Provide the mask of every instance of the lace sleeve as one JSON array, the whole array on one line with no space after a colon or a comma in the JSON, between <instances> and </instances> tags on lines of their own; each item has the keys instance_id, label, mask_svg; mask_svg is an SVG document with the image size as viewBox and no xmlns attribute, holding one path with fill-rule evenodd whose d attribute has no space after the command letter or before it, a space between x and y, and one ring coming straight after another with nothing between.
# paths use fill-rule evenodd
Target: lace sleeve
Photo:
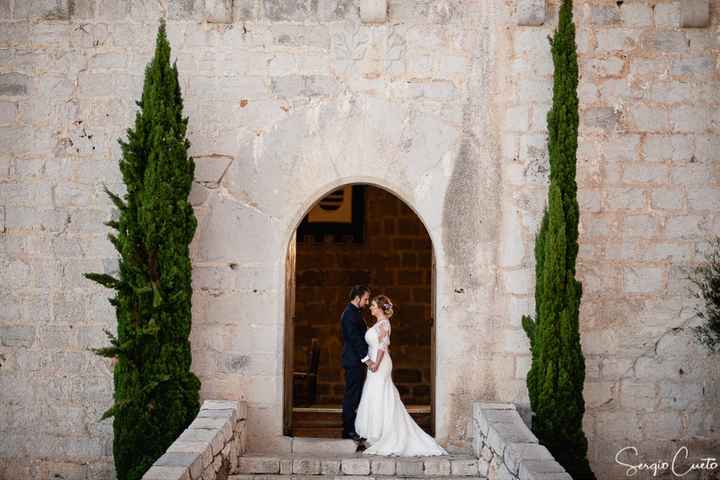
<instances>
[{"instance_id":1,"label":"lace sleeve","mask_svg":"<svg viewBox=\"0 0 720 480\"><path fill-rule=\"evenodd\" d=\"M378 349L388 352L387 351L390 344L390 333L391 327L388 321L383 321L378 324L378 331L379 345Z\"/></svg>"}]
</instances>

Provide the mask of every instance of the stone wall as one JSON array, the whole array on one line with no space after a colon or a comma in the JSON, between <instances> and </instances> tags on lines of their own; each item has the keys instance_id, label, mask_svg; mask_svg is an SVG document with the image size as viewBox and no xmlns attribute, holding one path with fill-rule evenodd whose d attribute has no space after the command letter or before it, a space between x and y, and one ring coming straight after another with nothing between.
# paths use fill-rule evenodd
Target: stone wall
<instances>
[{"instance_id":1,"label":"stone wall","mask_svg":"<svg viewBox=\"0 0 720 480\"><path fill-rule=\"evenodd\" d=\"M5 476L26 478L75 477L110 478L112 444L111 421L96 422L113 398L110 363L83 349L107 343L101 328L115 329L106 291L81 277L85 271L117 272L117 263L103 222L115 215L101 185L122 192L117 141L131 122L160 16L166 16L174 55L178 61L197 170L192 199L200 223L193 247L194 277L193 369L202 379L201 397L248 400L248 441L278 452L289 448L282 427L285 256L292 233L313 202L347 182L367 182L391 190L420 216L433 242L437 264L436 436L444 445L467 446L472 435L471 404L476 398L527 404L525 380L530 358L519 316L533 310L533 243L548 188L545 116L550 104L552 65L546 38L556 23L557 0L550 1L544 22L522 20L524 1L390 0L385 24L362 24L356 0L234 0L230 19L209 18L201 0L0 0L0 255L2 311L0 315L0 429L10 441L0 442L0 470ZM718 169L718 0L711 0L709 27L683 28L680 0L617 1L575 0L580 66L581 129L578 176L582 220L578 274L584 285L581 321L587 368L585 425L593 468L605 479L622 474L612 459L622 446L637 445L644 460L667 457L682 443L696 456L717 446L719 364L691 341L692 302L682 270L700 260L709 233L720 233Z\"/></svg>"},{"instance_id":2,"label":"stone wall","mask_svg":"<svg viewBox=\"0 0 720 480\"><path fill-rule=\"evenodd\" d=\"M344 380L340 357L342 348L339 317L348 302L348 294L352 285L358 283L370 285L373 296L382 293L388 295L397 307L392 320L393 329L391 343L393 366L393 378L404 402L410 405L430 405L432 312L431 304L432 247L430 238L417 215L392 194L376 187L367 187L365 195L366 230L364 243L334 243L329 236L324 243L316 243L312 236L306 236L297 246L295 330L295 368L303 372L307 367L308 351L312 338L319 338L321 347L320 364L318 379L318 403L340 404L344 390ZM373 325L370 315L366 312L366 324Z\"/></svg>"},{"instance_id":3,"label":"stone wall","mask_svg":"<svg viewBox=\"0 0 720 480\"><path fill-rule=\"evenodd\" d=\"M229 474L238 473L239 459L246 451L246 429L247 407L246 402L204 400L197 416L180 436L170 445L165 453L143 475L142 480L205 480L226 479Z\"/></svg>"},{"instance_id":4,"label":"stone wall","mask_svg":"<svg viewBox=\"0 0 720 480\"><path fill-rule=\"evenodd\" d=\"M485 475L488 480L540 480L550 478L554 480L573 480L567 472L553 457L546 447L539 444L538 440L530 430L513 403L477 402L473 405L473 416L474 434L473 449L481 464L487 465Z\"/></svg>"},{"instance_id":5,"label":"stone wall","mask_svg":"<svg viewBox=\"0 0 720 480\"><path fill-rule=\"evenodd\" d=\"M720 398L717 361L694 342L689 328L697 322L685 272L702 259L708 235L720 233L720 171L717 167L719 138L718 26L720 2L711 1L711 26L704 28L682 28L683 2L663 1L624 2L576 1L574 9L581 76L579 88L581 119L577 171L580 208L580 246L577 277L584 283L580 318L583 348L586 357L585 412L584 428L589 440L591 464L600 478L618 478L626 473L615 461L616 452L627 446L637 446L640 455L624 458L629 464L671 459L680 446L687 446L694 460L718 449L716 432L720 413L715 406ZM526 235L535 233L546 193L547 163L545 117L551 98L552 67L547 37L556 21L555 7L550 9L553 18L542 27L517 28L506 37L512 52L502 62L516 94L508 100L503 149L507 201L512 205L503 236L508 247L502 263L517 266L505 272L505 290L510 293L508 318L520 336L520 315L533 309L532 246ZM528 357L517 365L523 377L530 365Z\"/></svg>"}]
</instances>

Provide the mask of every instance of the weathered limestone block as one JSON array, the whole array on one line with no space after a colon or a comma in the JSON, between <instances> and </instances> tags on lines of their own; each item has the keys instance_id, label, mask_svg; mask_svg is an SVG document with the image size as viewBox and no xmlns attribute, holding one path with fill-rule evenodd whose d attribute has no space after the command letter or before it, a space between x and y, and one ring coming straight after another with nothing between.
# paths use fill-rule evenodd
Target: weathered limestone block
<instances>
[{"instance_id":1,"label":"weathered limestone block","mask_svg":"<svg viewBox=\"0 0 720 480\"><path fill-rule=\"evenodd\" d=\"M130 2L113 0L98 0L97 13L99 19L106 20L121 20L126 18L129 13Z\"/></svg>"},{"instance_id":2,"label":"weathered limestone block","mask_svg":"<svg viewBox=\"0 0 720 480\"><path fill-rule=\"evenodd\" d=\"M590 21L592 25L611 25L620 23L621 19L619 9L614 6L591 6Z\"/></svg>"},{"instance_id":3,"label":"weathered limestone block","mask_svg":"<svg viewBox=\"0 0 720 480\"><path fill-rule=\"evenodd\" d=\"M655 34L654 40L654 44L649 46L654 48L661 52L678 53L686 52L689 48L685 32L679 31L660 31Z\"/></svg>"},{"instance_id":4,"label":"weathered limestone block","mask_svg":"<svg viewBox=\"0 0 720 480\"><path fill-rule=\"evenodd\" d=\"M539 26L544 24L546 17L546 0L517 0L517 21L519 26Z\"/></svg>"},{"instance_id":5,"label":"weathered limestone block","mask_svg":"<svg viewBox=\"0 0 720 480\"><path fill-rule=\"evenodd\" d=\"M678 189L657 189L652 191L651 196L651 204L654 209L663 210L678 210L682 208L683 200L683 191Z\"/></svg>"},{"instance_id":6,"label":"weathered limestone block","mask_svg":"<svg viewBox=\"0 0 720 480\"><path fill-rule=\"evenodd\" d=\"M505 464L512 472L517 473L520 469L520 464L523 459L528 460L553 460L552 456L545 446L535 443L513 443L508 445L508 447L505 452L504 459Z\"/></svg>"},{"instance_id":7,"label":"weathered limestone block","mask_svg":"<svg viewBox=\"0 0 720 480\"><path fill-rule=\"evenodd\" d=\"M216 409L208 410L202 409L198 413L197 417L212 417L232 419L234 414L233 410L223 409Z\"/></svg>"},{"instance_id":8,"label":"weathered limestone block","mask_svg":"<svg viewBox=\"0 0 720 480\"><path fill-rule=\"evenodd\" d=\"M321 475L338 475L341 470L341 460L321 460Z\"/></svg>"},{"instance_id":9,"label":"weathered limestone block","mask_svg":"<svg viewBox=\"0 0 720 480\"><path fill-rule=\"evenodd\" d=\"M450 461L446 459L426 459L425 462L424 474L428 476L449 476L451 472L451 468Z\"/></svg>"},{"instance_id":10,"label":"weathered limestone block","mask_svg":"<svg viewBox=\"0 0 720 480\"><path fill-rule=\"evenodd\" d=\"M360 10L361 18L364 23L384 23L387 18L387 9L388 5L387 0L361 0L360 5Z\"/></svg>"},{"instance_id":11,"label":"weathered limestone block","mask_svg":"<svg viewBox=\"0 0 720 480\"><path fill-rule=\"evenodd\" d=\"M308 76L294 75L275 77L271 79L271 92L277 97L290 99L301 96L305 97L328 96L332 96L336 94L339 88L338 82L333 78L328 76L312 75Z\"/></svg>"},{"instance_id":12,"label":"weathered limestone block","mask_svg":"<svg viewBox=\"0 0 720 480\"><path fill-rule=\"evenodd\" d=\"M220 433L216 430L191 429L187 429L178 437L177 441L181 442L190 443L195 443L202 442L211 443L217 435L218 437Z\"/></svg>"},{"instance_id":13,"label":"weathered limestone block","mask_svg":"<svg viewBox=\"0 0 720 480\"><path fill-rule=\"evenodd\" d=\"M590 128L597 128L608 132L613 130L619 121L621 115L611 107L596 107L594 108L589 108L584 111L581 116L584 125Z\"/></svg>"},{"instance_id":14,"label":"weathered limestone block","mask_svg":"<svg viewBox=\"0 0 720 480\"><path fill-rule=\"evenodd\" d=\"M370 471L370 464L369 459L357 458L346 458L342 459L341 470L344 475L369 475Z\"/></svg>"},{"instance_id":15,"label":"weathered limestone block","mask_svg":"<svg viewBox=\"0 0 720 480\"><path fill-rule=\"evenodd\" d=\"M715 71L715 62L714 58L710 56L705 57L687 58L673 60L671 64L671 72L673 76L705 77L707 78L713 75Z\"/></svg>"},{"instance_id":16,"label":"weathered limestone block","mask_svg":"<svg viewBox=\"0 0 720 480\"><path fill-rule=\"evenodd\" d=\"M318 2L308 2L300 0L264 0L263 5L263 11L264 15L268 20L275 21L301 21L317 16Z\"/></svg>"},{"instance_id":17,"label":"weathered limestone block","mask_svg":"<svg viewBox=\"0 0 720 480\"><path fill-rule=\"evenodd\" d=\"M624 291L628 293L649 293L658 291L663 287L665 280L665 269L654 267L627 267L623 273L623 277Z\"/></svg>"},{"instance_id":18,"label":"weathered limestone block","mask_svg":"<svg viewBox=\"0 0 720 480\"><path fill-rule=\"evenodd\" d=\"M177 480L191 480L190 471L184 467L160 466L156 466L154 465L143 475L142 480L166 480L170 479Z\"/></svg>"},{"instance_id":19,"label":"weathered limestone block","mask_svg":"<svg viewBox=\"0 0 720 480\"><path fill-rule=\"evenodd\" d=\"M653 11L650 6L642 3L628 3L623 4L621 8L619 8L623 24L628 26L637 27L647 27L652 25L652 21Z\"/></svg>"},{"instance_id":20,"label":"weathered limestone block","mask_svg":"<svg viewBox=\"0 0 720 480\"><path fill-rule=\"evenodd\" d=\"M371 462L371 471L372 475L394 475L396 471L395 459L384 459L373 459Z\"/></svg>"},{"instance_id":21,"label":"weathered limestone block","mask_svg":"<svg viewBox=\"0 0 720 480\"><path fill-rule=\"evenodd\" d=\"M278 458L270 457L240 457L239 462L239 472L242 473L265 474L278 474L280 467Z\"/></svg>"},{"instance_id":22,"label":"weathered limestone block","mask_svg":"<svg viewBox=\"0 0 720 480\"><path fill-rule=\"evenodd\" d=\"M397 476L419 476L423 474L423 462L411 460L397 460L396 465L396 472Z\"/></svg>"},{"instance_id":23,"label":"weathered limestone block","mask_svg":"<svg viewBox=\"0 0 720 480\"><path fill-rule=\"evenodd\" d=\"M319 459L307 458L297 458L293 460L292 469L293 474L305 475L316 475L320 473L321 469L321 463Z\"/></svg>"},{"instance_id":24,"label":"weathered limestone block","mask_svg":"<svg viewBox=\"0 0 720 480\"><path fill-rule=\"evenodd\" d=\"M169 19L175 19L184 20L196 17L198 13L203 11L197 8L200 0L169 0L167 8ZM123 2L115 2L119 4Z\"/></svg>"},{"instance_id":25,"label":"weathered limestone block","mask_svg":"<svg viewBox=\"0 0 720 480\"><path fill-rule=\"evenodd\" d=\"M458 459L451 461L451 474L454 476L478 476L478 461L475 459Z\"/></svg>"},{"instance_id":26,"label":"weathered limestone block","mask_svg":"<svg viewBox=\"0 0 720 480\"><path fill-rule=\"evenodd\" d=\"M689 28L697 28L708 27L710 24L710 4L709 0L683 0L681 9L681 27Z\"/></svg>"},{"instance_id":27,"label":"weathered limestone block","mask_svg":"<svg viewBox=\"0 0 720 480\"><path fill-rule=\"evenodd\" d=\"M199 478L203 470L203 459L201 454L196 452L169 452L161 456L152 466L177 467L182 467L189 470L192 478Z\"/></svg>"},{"instance_id":28,"label":"weathered limestone block","mask_svg":"<svg viewBox=\"0 0 720 480\"><path fill-rule=\"evenodd\" d=\"M35 327L31 326L4 326L0 328L0 344L9 347L31 347L35 339Z\"/></svg>"},{"instance_id":29,"label":"weathered limestone block","mask_svg":"<svg viewBox=\"0 0 720 480\"><path fill-rule=\"evenodd\" d=\"M168 448L166 453L184 452L189 453L199 453L202 459L202 463L203 469L208 467L212 462L212 452L210 447L207 443L201 442L182 442L176 441Z\"/></svg>"},{"instance_id":30,"label":"weathered limestone block","mask_svg":"<svg viewBox=\"0 0 720 480\"><path fill-rule=\"evenodd\" d=\"M655 25L659 28L675 28L679 27L681 19L680 6L678 3L672 2L674 3L657 4L654 9Z\"/></svg>"},{"instance_id":31,"label":"weathered limestone block","mask_svg":"<svg viewBox=\"0 0 720 480\"><path fill-rule=\"evenodd\" d=\"M679 410L685 410L688 406L702 397L702 386L694 383L673 383L665 381L660 384L660 399L659 409L669 408Z\"/></svg>"},{"instance_id":32,"label":"weathered limestone block","mask_svg":"<svg viewBox=\"0 0 720 480\"><path fill-rule=\"evenodd\" d=\"M233 20L238 22L247 21L252 21L257 19L257 6L255 0L232 0Z\"/></svg>"},{"instance_id":33,"label":"weathered limestone block","mask_svg":"<svg viewBox=\"0 0 720 480\"><path fill-rule=\"evenodd\" d=\"M44 20L67 20L70 16L70 6L73 2L66 0L26 0L15 3L14 16L16 20L31 18L40 18Z\"/></svg>"},{"instance_id":34,"label":"weathered limestone block","mask_svg":"<svg viewBox=\"0 0 720 480\"><path fill-rule=\"evenodd\" d=\"M233 19L233 0L205 0L206 20L211 23L232 23Z\"/></svg>"},{"instance_id":35,"label":"weathered limestone block","mask_svg":"<svg viewBox=\"0 0 720 480\"><path fill-rule=\"evenodd\" d=\"M30 82L30 78L24 74L16 73L4 73L0 75L0 96L26 96L28 93L28 86Z\"/></svg>"}]
</instances>

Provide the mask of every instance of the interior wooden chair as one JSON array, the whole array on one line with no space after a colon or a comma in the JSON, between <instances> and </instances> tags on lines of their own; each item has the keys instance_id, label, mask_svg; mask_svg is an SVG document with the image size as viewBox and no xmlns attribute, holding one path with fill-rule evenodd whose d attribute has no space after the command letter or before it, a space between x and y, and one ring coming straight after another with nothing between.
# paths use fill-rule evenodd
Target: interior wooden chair
<instances>
[{"instance_id":1,"label":"interior wooden chair","mask_svg":"<svg viewBox=\"0 0 720 480\"><path fill-rule=\"evenodd\" d=\"M308 367L307 371L293 371L293 381L295 405L311 405L315 403L317 391L317 377L319 365L320 349L319 340L316 338L312 338L311 345L308 355ZM298 395L300 390L303 390L304 395Z\"/></svg>"}]
</instances>

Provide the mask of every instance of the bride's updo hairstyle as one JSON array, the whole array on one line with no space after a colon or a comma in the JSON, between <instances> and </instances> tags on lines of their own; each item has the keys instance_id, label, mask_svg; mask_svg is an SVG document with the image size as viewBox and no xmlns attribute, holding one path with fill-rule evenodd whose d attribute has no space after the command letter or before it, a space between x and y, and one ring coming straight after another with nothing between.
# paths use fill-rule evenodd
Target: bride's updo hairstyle
<instances>
[{"instance_id":1,"label":"bride's updo hairstyle","mask_svg":"<svg viewBox=\"0 0 720 480\"><path fill-rule=\"evenodd\" d=\"M394 313L394 306L389 298L385 295L377 295L372 300L383 312L387 318L391 318Z\"/></svg>"}]
</instances>

